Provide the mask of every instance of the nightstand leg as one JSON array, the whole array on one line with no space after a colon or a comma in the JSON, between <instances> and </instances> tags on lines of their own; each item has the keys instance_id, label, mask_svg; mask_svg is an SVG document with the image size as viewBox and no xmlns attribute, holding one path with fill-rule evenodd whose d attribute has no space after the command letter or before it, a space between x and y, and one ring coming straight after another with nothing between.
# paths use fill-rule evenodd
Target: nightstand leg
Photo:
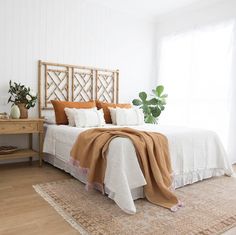
<instances>
[{"instance_id":1,"label":"nightstand leg","mask_svg":"<svg viewBox=\"0 0 236 235\"><path fill-rule=\"evenodd\" d=\"M32 143L33 139L31 138L33 138L33 134L31 132L29 135L29 149L33 150L31 149L33 149L33 144ZM32 157L30 157L29 160L30 165L32 165Z\"/></svg>"},{"instance_id":2,"label":"nightstand leg","mask_svg":"<svg viewBox=\"0 0 236 235\"><path fill-rule=\"evenodd\" d=\"M43 152L43 133L39 133L39 164L40 168L42 165L43 155L42 150Z\"/></svg>"}]
</instances>

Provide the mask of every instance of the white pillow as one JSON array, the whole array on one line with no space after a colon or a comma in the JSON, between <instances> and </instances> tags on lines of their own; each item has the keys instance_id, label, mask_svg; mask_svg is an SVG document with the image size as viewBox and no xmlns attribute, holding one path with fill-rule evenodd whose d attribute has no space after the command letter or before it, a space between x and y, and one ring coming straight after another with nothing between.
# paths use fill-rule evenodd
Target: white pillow
<instances>
[{"instance_id":1,"label":"white pillow","mask_svg":"<svg viewBox=\"0 0 236 235\"><path fill-rule=\"evenodd\" d=\"M69 126L75 126L74 115L74 108L65 108L64 110L66 114L68 120Z\"/></svg>"},{"instance_id":2,"label":"white pillow","mask_svg":"<svg viewBox=\"0 0 236 235\"><path fill-rule=\"evenodd\" d=\"M116 108L110 108L109 106L108 110L109 109L112 122L112 124L116 125L117 124L116 119Z\"/></svg>"},{"instance_id":3,"label":"white pillow","mask_svg":"<svg viewBox=\"0 0 236 235\"><path fill-rule=\"evenodd\" d=\"M69 126L75 126L75 114L76 110L79 110L75 108L65 108L64 110L66 114L68 120ZM96 106L95 108L85 109L79 109L82 110L97 110Z\"/></svg>"},{"instance_id":4,"label":"white pillow","mask_svg":"<svg viewBox=\"0 0 236 235\"><path fill-rule=\"evenodd\" d=\"M98 110L94 109L76 109L74 118L76 127L97 127L105 125L105 121L104 116L103 109Z\"/></svg>"},{"instance_id":5,"label":"white pillow","mask_svg":"<svg viewBox=\"0 0 236 235\"><path fill-rule=\"evenodd\" d=\"M116 108L116 121L117 125L123 126L136 125L140 125L144 124L144 115L142 110L140 109L134 108L128 109Z\"/></svg>"},{"instance_id":6,"label":"white pillow","mask_svg":"<svg viewBox=\"0 0 236 235\"><path fill-rule=\"evenodd\" d=\"M46 124L56 124L55 117L55 115L51 115L49 116L45 116L44 119Z\"/></svg>"}]
</instances>

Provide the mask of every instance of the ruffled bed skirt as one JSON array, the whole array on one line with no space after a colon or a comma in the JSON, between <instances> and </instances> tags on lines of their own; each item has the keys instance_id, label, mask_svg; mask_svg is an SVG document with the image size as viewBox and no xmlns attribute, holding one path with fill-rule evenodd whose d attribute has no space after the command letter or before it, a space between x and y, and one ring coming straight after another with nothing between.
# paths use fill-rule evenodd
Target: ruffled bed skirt
<instances>
[{"instance_id":1,"label":"ruffled bed skirt","mask_svg":"<svg viewBox=\"0 0 236 235\"><path fill-rule=\"evenodd\" d=\"M189 184L192 184L199 181L213 177L220 176L227 174L227 171L224 169L213 168L215 169L208 169L198 170L191 172L186 172L179 174L173 174L174 182L173 180L173 185L174 189L182 187ZM51 155L46 155L44 160L49 163L58 168L61 169L70 174L77 179L86 184L86 173L82 170L81 170L77 167L74 166L68 162L66 162L61 159ZM144 196L142 187L139 187L132 190L132 195L134 200L139 198L143 198ZM113 194L110 190L106 188L106 192L109 196L110 198L114 197L111 195ZM230 171L228 175L231 175Z\"/></svg>"}]
</instances>

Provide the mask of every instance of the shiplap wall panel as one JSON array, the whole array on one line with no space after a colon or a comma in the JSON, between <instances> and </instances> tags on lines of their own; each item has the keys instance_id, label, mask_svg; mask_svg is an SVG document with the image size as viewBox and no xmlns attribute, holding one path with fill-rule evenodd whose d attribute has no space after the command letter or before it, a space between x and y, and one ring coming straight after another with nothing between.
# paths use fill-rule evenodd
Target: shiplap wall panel
<instances>
[{"instance_id":1,"label":"shiplap wall panel","mask_svg":"<svg viewBox=\"0 0 236 235\"><path fill-rule=\"evenodd\" d=\"M0 111L5 111L9 112L11 106L2 104L8 99L8 83L10 79L17 82L21 82L31 87L37 92L37 61L39 60L55 62L107 68L114 69L120 69L120 101L130 102L137 94L141 90L150 90L150 85L153 81L152 66L154 62L152 54L154 50L153 45L154 25L133 18L126 14L121 13L90 2L89 0L0 0ZM24 144L24 138L14 138L12 143L18 145ZM9 143L9 139L5 138L0 138L0 145ZM37 116L37 108L30 110L30 116Z\"/></svg>"}]
</instances>

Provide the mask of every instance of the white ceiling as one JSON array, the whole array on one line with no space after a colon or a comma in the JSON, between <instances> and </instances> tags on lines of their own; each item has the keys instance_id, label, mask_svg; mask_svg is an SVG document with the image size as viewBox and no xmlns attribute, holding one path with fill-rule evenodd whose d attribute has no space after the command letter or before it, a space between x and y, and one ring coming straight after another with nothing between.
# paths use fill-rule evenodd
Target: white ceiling
<instances>
[{"instance_id":1,"label":"white ceiling","mask_svg":"<svg viewBox=\"0 0 236 235\"><path fill-rule=\"evenodd\" d=\"M90 0L90 1L98 3L110 8L115 9L119 11L126 12L133 15L136 15L137 17L144 18L151 20L155 19L160 15L162 15L181 8L200 3L212 2L212 0Z\"/></svg>"}]
</instances>

